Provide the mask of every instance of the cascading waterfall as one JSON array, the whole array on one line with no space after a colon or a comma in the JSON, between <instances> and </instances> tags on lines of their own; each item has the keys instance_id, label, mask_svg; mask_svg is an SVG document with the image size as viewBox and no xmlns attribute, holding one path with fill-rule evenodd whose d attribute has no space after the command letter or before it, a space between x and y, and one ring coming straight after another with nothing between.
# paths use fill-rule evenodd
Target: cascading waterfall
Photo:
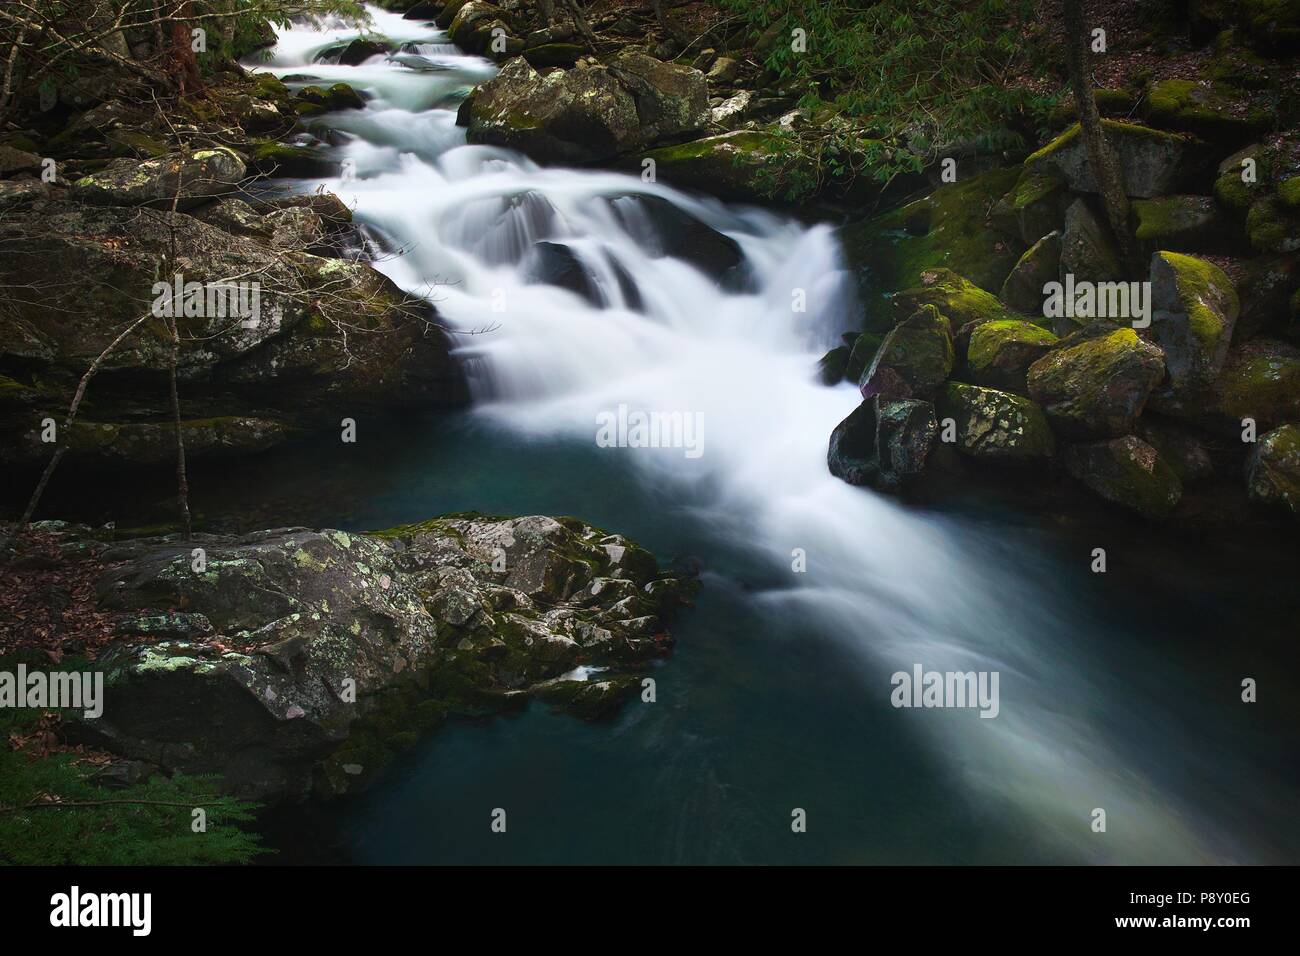
<instances>
[{"instance_id":1,"label":"cascading waterfall","mask_svg":"<svg viewBox=\"0 0 1300 956\"><path fill-rule=\"evenodd\" d=\"M619 408L695 414L702 425L703 455L688 458L681 448L626 449L643 480L667 487L709 534L763 554L775 570L789 569L793 549L804 549L809 569L784 586L750 595L766 614L814 622L817 631L854 647L885 701L891 673L921 664L928 670L1001 672L1001 709L996 719L980 719L976 710L897 712L898 733L913 735L948 761L973 796L1009 806L1036 840L1060 847L1065 858L1111 862L1212 862L1247 854L1113 747L1088 715L1112 679L1087 654L1086 622L1059 617L1051 587L1028 558L986 531L904 509L891 500L833 479L824 465L828 435L859 400L853 387L826 388L816 381L816 359L852 323L853 303L832 232L757 209L733 207L617 173L540 167L516 152L467 144L453 119L462 92L493 75L492 63L458 52L437 28L371 8L376 30L404 44L402 53L350 67L313 62L318 54L356 31L297 27L283 31L269 60L258 64L293 83L346 81L371 98L366 109L331 113L319 121L342 134L339 145L324 147L353 174L325 181L383 241L403 252L375 264L403 287L432 297L474 374L477 414L523 442L539 437L592 444L599 414ZM744 256L744 273L720 282L666 249L646 203L630 197L652 197L734 239ZM537 280L538 241L567 247L589 279L589 297ZM1123 839L1103 840L1088 830L1094 806L1122 823ZM1121 697L1114 707L1141 723L1141 704ZM794 289L805 290L807 312L792 307Z\"/></svg>"}]
</instances>

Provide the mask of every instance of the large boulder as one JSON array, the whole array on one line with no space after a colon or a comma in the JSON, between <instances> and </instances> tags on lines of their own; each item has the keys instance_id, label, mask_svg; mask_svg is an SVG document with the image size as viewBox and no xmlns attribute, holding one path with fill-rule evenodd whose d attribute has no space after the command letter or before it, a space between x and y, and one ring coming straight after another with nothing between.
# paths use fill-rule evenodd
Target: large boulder
<instances>
[{"instance_id":1,"label":"large boulder","mask_svg":"<svg viewBox=\"0 0 1300 956\"><path fill-rule=\"evenodd\" d=\"M115 160L102 170L76 180L72 185L73 197L83 202L107 206L146 206L170 208L175 200L179 209L187 209L211 197L236 192L246 174L245 163L230 149L218 147L140 161L129 159Z\"/></svg>"},{"instance_id":2,"label":"large boulder","mask_svg":"<svg viewBox=\"0 0 1300 956\"><path fill-rule=\"evenodd\" d=\"M870 365L863 374L859 383L864 399L879 395L887 398L904 399L927 395L947 379L954 366L954 350L950 325L934 305L925 305L889 332Z\"/></svg>"},{"instance_id":3,"label":"large boulder","mask_svg":"<svg viewBox=\"0 0 1300 956\"><path fill-rule=\"evenodd\" d=\"M601 680L635 678L670 647L663 618L690 589L684 581L659 574L655 558L626 539L576 521L537 516L506 519L450 517L373 534L289 529L236 537L141 539L97 548L110 569L97 585L102 609L117 616L119 632L152 634L154 641L114 644L98 661L107 675L102 717L81 723L81 736L124 756L159 764L165 772L220 774L227 790L269 801L356 792L375 780L393 756L450 716L489 714L521 703L560 680L585 680L579 666L602 672ZM191 553L196 546L205 552L205 566L196 571Z\"/></svg>"},{"instance_id":4,"label":"large boulder","mask_svg":"<svg viewBox=\"0 0 1300 956\"><path fill-rule=\"evenodd\" d=\"M974 458L1002 461L1022 461L1049 457L1055 452L1055 439L1042 409L1029 399L1003 391L950 381L943 391L937 410L944 427L950 418L955 426L956 445L959 451Z\"/></svg>"},{"instance_id":5,"label":"large boulder","mask_svg":"<svg viewBox=\"0 0 1300 956\"><path fill-rule=\"evenodd\" d=\"M1182 486L1177 475L1154 448L1132 434L1106 441L1068 446L1063 455L1067 472L1104 498L1149 518L1159 519L1167 517L1178 503L1182 493Z\"/></svg>"},{"instance_id":6,"label":"large boulder","mask_svg":"<svg viewBox=\"0 0 1300 956\"><path fill-rule=\"evenodd\" d=\"M1102 124L1109 145L1116 152L1126 193L1131 197L1148 198L1174 192L1196 176L1205 163L1204 144L1189 135L1159 131L1135 124L1102 119ZM1085 144L1076 123L1025 161L1025 171L1042 172L1054 170L1067 180L1071 189L1081 192L1097 192L1097 186L1089 163Z\"/></svg>"},{"instance_id":7,"label":"large boulder","mask_svg":"<svg viewBox=\"0 0 1300 956\"><path fill-rule=\"evenodd\" d=\"M1028 321L1005 319L978 324L970 333L966 354L965 375L974 384L1021 394L1027 394L1026 379L1029 367L1058 343L1057 337L1049 331Z\"/></svg>"},{"instance_id":8,"label":"large boulder","mask_svg":"<svg viewBox=\"0 0 1300 956\"><path fill-rule=\"evenodd\" d=\"M678 144L660 147L632 157L628 165L640 170L646 160L653 161L656 178L660 181L687 188L698 189L728 200L755 202L781 198L785 184L795 173L801 178L816 176L815 165L773 133L765 130L737 130Z\"/></svg>"},{"instance_id":9,"label":"large boulder","mask_svg":"<svg viewBox=\"0 0 1300 956\"><path fill-rule=\"evenodd\" d=\"M708 122L707 84L700 72L637 53L625 53L606 65L540 74L522 56L508 61L494 78L479 87L461 110L469 141L516 148L544 162L595 162L691 136L703 130Z\"/></svg>"},{"instance_id":10,"label":"large boulder","mask_svg":"<svg viewBox=\"0 0 1300 956\"><path fill-rule=\"evenodd\" d=\"M829 442L827 464L832 475L852 485L869 485L875 482L879 474L879 464L876 454L876 413L874 400L863 400L832 432Z\"/></svg>"},{"instance_id":11,"label":"large boulder","mask_svg":"<svg viewBox=\"0 0 1300 956\"><path fill-rule=\"evenodd\" d=\"M1151 393L1164 377L1164 362L1161 349L1139 338L1133 328L1118 328L1103 322L1096 322L1063 339L1058 347L1031 365L1026 379L1030 396L1044 408L1054 427L1070 437L1116 437L1129 433L1142 412Z\"/></svg>"},{"instance_id":12,"label":"large boulder","mask_svg":"<svg viewBox=\"0 0 1300 956\"><path fill-rule=\"evenodd\" d=\"M1266 504L1283 506L1300 519L1300 425L1285 425L1260 437L1247 463L1247 490L1251 499Z\"/></svg>"},{"instance_id":13,"label":"large boulder","mask_svg":"<svg viewBox=\"0 0 1300 956\"><path fill-rule=\"evenodd\" d=\"M671 256L683 259L715 279L722 280L734 277L744 261L743 254L736 240L721 233L663 197L646 194L633 194L608 198L612 210L623 226L637 241L641 250L649 257Z\"/></svg>"},{"instance_id":14,"label":"large boulder","mask_svg":"<svg viewBox=\"0 0 1300 956\"><path fill-rule=\"evenodd\" d=\"M1151 258L1151 332L1164 353L1169 386L1174 391L1205 388L1216 379L1225 362L1239 309L1238 297L1232 282L1218 266L1206 260L1171 252L1157 252Z\"/></svg>"}]
</instances>

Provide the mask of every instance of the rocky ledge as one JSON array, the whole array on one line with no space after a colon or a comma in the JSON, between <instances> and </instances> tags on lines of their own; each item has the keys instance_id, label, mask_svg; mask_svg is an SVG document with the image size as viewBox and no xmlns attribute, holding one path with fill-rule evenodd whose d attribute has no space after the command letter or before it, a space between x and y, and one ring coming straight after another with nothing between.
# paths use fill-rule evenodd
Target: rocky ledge
<instances>
[{"instance_id":1,"label":"rocky ledge","mask_svg":"<svg viewBox=\"0 0 1300 956\"><path fill-rule=\"evenodd\" d=\"M659 571L655 557L623 537L569 518L456 515L364 535L334 530L278 529L240 537L201 535L188 542L174 536L107 542L84 528L49 523L69 560L94 560L105 568L97 586L99 606L115 616L118 637L100 654L96 666L106 674L102 717L81 721L74 737L170 773L219 773L232 793L269 801L347 794L369 785L396 754L452 716L485 716L538 699L585 718L601 718L641 691L650 664L671 649L664 622L693 592L695 582Z\"/></svg>"}]
</instances>

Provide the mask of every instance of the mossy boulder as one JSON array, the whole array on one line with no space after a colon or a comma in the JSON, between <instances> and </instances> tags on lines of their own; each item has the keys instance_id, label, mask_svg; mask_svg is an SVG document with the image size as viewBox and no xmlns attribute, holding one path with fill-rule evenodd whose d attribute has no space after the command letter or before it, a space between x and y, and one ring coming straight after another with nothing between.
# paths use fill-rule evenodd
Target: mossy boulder
<instances>
[{"instance_id":1,"label":"mossy boulder","mask_svg":"<svg viewBox=\"0 0 1300 956\"><path fill-rule=\"evenodd\" d=\"M176 454L175 426L171 422L114 423L79 420L70 429L63 429L58 442L72 462L111 464L138 467L174 462ZM280 421L244 416L224 416L204 419L186 419L179 424L188 459L199 459L253 454L276 446L295 437L297 429ZM11 451L14 462L43 462L50 455L50 446L42 442L41 427L34 421L22 443Z\"/></svg>"},{"instance_id":2,"label":"mossy boulder","mask_svg":"<svg viewBox=\"0 0 1300 956\"><path fill-rule=\"evenodd\" d=\"M944 426L949 418L955 423L956 446L962 453L975 458L999 461L1019 461L1052 457L1055 451L1055 439L1042 409L1030 399L1000 390L950 381L943 391L938 406L938 413Z\"/></svg>"},{"instance_id":3,"label":"mossy boulder","mask_svg":"<svg viewBox=\"0 0 1300 956\"><path fill-rule=\"evenodd\" d=\"M952 333L948 322L934 305L925 305L890 331L858 383L864 398L880 395L887 398L904 399L925 396L944 382L952 372L954 361Z\"/></svg>"},{"instance_id":4,"label":"mossy boulder","mask_svg":"<svg viewBox=\"0 0 1300 956\"><path fill-rule=\"evenodd\" d=\"M1250 207L1246 221L1246 231L1251 244L1257 250L1263 252L1292 252L1300 250L1300 216L1288 209L1276 195L1268 195L1255 201Z\"/></svg>"},{"instance_id":5,"label":"mossy boulder","mask_svg":"<svg viewBox=\"0 0 1300 956\"><path fill-rule=\"evenodd\" d=\"M1268 505L1285 507L1295 518L1300 518L1300 425L1290 424L1276 429L1260 437L1247 462L1247 491L1251 500Z\"/></svg>"},{"instance_id":6,"label":"mossy boulder","mask_svg":"<svg viewBox=\"0 0 1300 956\"><path fill-rule=\"evenodd\" d=\"M223 146L140 161L128 159L111 161L103 170L76 180L72 186L73 197L82 202L106 206L147 206L167 209L177 200L179 209L187 209L211 197L232 192L239 188L246 173L245 163L233 151Z\"/></svg>"},{"instance_id":7,"label":"mossy boulder","mask_svg":"<svg viewBox=\"0 0 1300 956\"><path fill-rule=\"evenodd\" d=\"M990 207L1013 187L1021 174L1017 168L991 170L952 184L940 186L927 195L874 218L842 227L839 233L848 269L856 276L863 300L876 303L883 293L920 285L923 274L941 268L955 269L982 290L996 294L1025 247L1017 239L1007 237L988 217Z\"/></svg>"},{"instance_id":8,"label":"mossy boulder","mask_svg":"<svg viewBox=\"0 0 1300 956\"><path fill-rule=\"evenodd\" d=\"M1135 200L1131 205L1134 235L1143 251L1149 254L1159 250L1189 252L1221 250L1231 245L1233 233L1212 196L1174 195L1147 200Z\"/></svg>"},{"instance_id":9,"label":"mossy boulder","mask_svg":"<svg viewBox=\"0 0 1300 956\"><path fill-rule=\"evenodd\" d=\"M1053 333L1030 322L1016 319L1003 319L979 324L971 331L967 348L964 377L975 384L1020 394L1027 394L1026 379L1029 367L1048 352L1059 341Z\"/></svg>"},{"instance_id":10,"label":"mossy boulder","mask_svg":"<svg viewBox=\"0 0 1300 956\"><path fill-rule=\"evenodd\" d=\"M1063 454L1064 465L1069 473L1103 498L1149 518L1160 519L1168 517L1182 496L1182 485L1177 475L1155 448L1133 435L1127 435L1107 441L1067 446Z\"/></svg>"},{"instance_id":11,"label":"mossy boulder","mask_svg":"<svg viewBox=\"0 0 1300 956\"><path fill-rule=\"evenodd\" d=\"M338 164L314 148L275 141L263 141L254 145L251 159L255 168L264 173L287 177L304 178L323 178L335 175L338 170Z\"/></svg>"},{"instance_id":12,"label":"mossy boulder","mask_svg":"<svg viewBox=\"0 0 1300 956\"><path fill-rule=\"evenodd\" d=\"M1151 258L1151 333L1163 352L1169 387L1174 391L1201 390L1215 380L1224 364L1239 311L1239 300L1232 281L1217 265L1206 260L1173 252L1157 252Z\"/></svg>"},{"instance_id":13,"label":"mossy boulder","mask_svg":"<svg viewBox=\"0 0 1300 956\"><path fill-rule=\"evenodd\" d=\"M1148 121L1157 126L1190 134L1218 143L1240 143L1259 135L1272 125L1272 113L1265 105L1225 83L1179 79L1152 81L1147 90L1146 105Z\"/></svg>"},{"instance_id":14,"label":"mossy boulder","mask_svg":"<svg viewBox=\"0 0 1300 956\"><path fill-rule=\"evenodd\" d=\"M810 179L815 176L815 163L797 150L790 150L785 140L771 131L759 129L734 131L650 150L633 158L640 169L644 160L653 160L656 176L659 180L679 186L707 191L722 198L737 201L764 201L778 198L786 180L791 178Z\"/></svg>"},{"instance_id":15,"label":"mossy boulder","mask_svg":"<svg viewBox=\"0 0 1300 956\"><path fill-rule=\"evenodd\" d=\"M1029 395L1043 407L1055 428L1069 437L1117 437L1131 432L1151 393L1165 376L1163 353L1154 345L1141 339L1132 328L1119 328L1104 322L1095 322L1061 340L1057 347L1030 366L1027 377Z\"/></svg>"},{"instance_id":16,"label":"mossy boulder","mask_svg":"<svg viewBox=\"0 0 1300 956\"><path fill-rule=\"evenodd\" d=\"M1276 340L1258 338L1230 351L1214 387L1216 410L1230 422L1230 427L1239 428L1242 419L1250 418L1256 422L1259 430L1274 428L1288 422L1300 421L1300 349Z\"/></svg>"},{"instance_id":17,"label":"mossy boulder","mask_svg":"<svg viewBox=\"0 0 1300 956\"><path fill-rule=\"evenodd\" d=\"M571 67L582 57L587 53L586 48L580 44L554 42L526 48L522 54L531 65L539 70L552 67Z\"/></svg>"},{"instance_id":18,"label":"mossy boulder","mask_svg":"<svg viewBox=\"0 0 1300 956\"><path fill-rule=\"evenodd\" d=\"M1213 476L1215 470L1212 456L1200 433L1176 421L1148 413L1139 420L1136 430L1137 436L1157 450L1163 460L1168 463L1184 486L1203 481Z\"/></svg>"},{"instance_id":19,"label":"mossy boulder","mask_svg":"<svg viewBox=\"0 0 1300 956\"><path fill-rule=\"evenodd\" d=\"M1038 240L1020 258L1005 281L999 293L1000 300L1014 310L1033 315L1041 315L1044 301L1044 286L1058 279L1062 249L1062 237L1060 232L1054 230Z\"/></svg>"},{"instance_id":20,"label":"mossy boulder","mask_svg":"<svg viewBox=\"0 0 1300 956\"><path fill-rule=\"evenodd\" d=\"M1194 178L1204 166L1208 155L1203 142L1189 135L1157 130L1138 124L1103 119L1102 124L1109 145L1116 152L1126 193L1131 197L1149 198L1174 192ZM1066 179L1072 189L1078 192L1097 192L1097 185L1088 161L1087 151L1077 122L1026 160L1024 170L1036 172L1056 171Z\"/></svg>"},{"instance_id":21,"label":"mossy boulder","mask_svg":"<svg viewBox=\"0 0 1300 956\"><path fill-rule=\"evenodd\" d=\"M818 377L822 383L829 386L838 384L844 381L849 358L851 354L851 348L845 344L831 349L818 361Z\"/></svg>"},{"instance_id":22,"label":"mossy boulder","mask_svg":"<svg viewBox=\"0 0 1300 956\"><path fill-rule=\"evenodd\" d=\"M1050 168L1024 169L1011 190L998 201L991 214L994 224L1026 243L1033 243L1049 233L1063 226L1065 212L1071 202L1068 183L1062 175Z\"/></svg>"},{"instance_id":23,"label":"mossy boulder","mask_svg":"<svg viewBox=\"0 0 1300 956\"><path fill-rule=\"evenodd\" d=\"M861 333L855 336L849 346L850 350L844 372L845 378L855 383L859 382L866 371L870 366L886 337L886 332L869 331Z\"/></svg>"},{"instance_id":24,"label":"mossy boulder","mask_svg":"<svg viewBox=\"0 0 1300 956\"><path fill-rule=\"evenodd\" d=\"M461 112L470 142L513 147L545 162L594 162L695 135L705 128L710 112L704 75L687 67L660 61L640 53L624 53L602 66L539 74L522 56L508 61L494 78L478 87Z\"/></svg>"},{"instance_id":25,"label":"mossy boulder","mask_svg":"<svg viewBox=\"0 0 1300 956\"><path fill-rule=\"evenodd\" d=\"M924 306L933 304L948 321L954 333L971 324L1002 319L1022 318L1006 308L997 297L949 269L939 268L922 273L919 284L887 296L877 296L875 301L869 302L866 311L866 323L869 329L877 330L891 327Z\"/></svg>"}]
</instances>

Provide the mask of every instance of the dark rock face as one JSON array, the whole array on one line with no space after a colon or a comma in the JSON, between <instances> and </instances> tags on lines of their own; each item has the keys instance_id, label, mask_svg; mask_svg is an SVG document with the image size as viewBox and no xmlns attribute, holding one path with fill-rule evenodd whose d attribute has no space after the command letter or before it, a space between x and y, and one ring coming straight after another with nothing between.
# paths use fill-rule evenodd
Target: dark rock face
<instances>
[{"instance_id":1,"label":"dark rock face","mask_svg":"<svg viewBox=\"0 0 1300 956\"><path fill-rule=\"evenodd\" d=\"M1247 463L1247 491L1252 500L1284 508L1294 517L1300 519L1300 425L1287 425L1270 432L1260 438Z\"/></svg>"},{"instance_id":2,"label":"dark rock face","mask_svg":"<svg viewBox=\"0 0 1300 956\"><path fill-rule=\"evenodd\" d=\"M100 661L107 674L103 717L82 723L84 735L116 752L159 764L169 772L218 773L234 792L268 801L358 791L375 778L393 755L450 715L491 713L522 704L533 694L592 718L606 713L639 684L639 675L671 646L663 617L691 590L689 583L659 573L654 557L628 541L577 521L536 516L510 519L445 518L371 535L297 529L264 532L240 538L142 539L97 548L117 566L99 582L102 606L122 614L122 632L151 635L157 642L116 644ZM185 627L179 630L165 609L187 607ZM202 570L195 570L194 547L204 549Z\"/></svg>"},{"instance_id":3,"label":"dark rock face","mask_svg":"<svg viewBox=\"0 0 1300 956\"><path fill-rule=\"evenodd\" d=\"M526 271L528 281L552 285L572 291L594 306L599 307L606 304L595 276L583 264L577 255L567 246L561 243L543 241L534 244L530 261Z\"/></svg>"},{"instance_id":4,"label":"dark rock face","mask_svg":"<svg viewBox=\"0 0 1300 956\"><path fill-rule=\"evenodd\" d=\"M949 323L934 305L926 305L893 329L886 337L861 379L860 386L864 398L880 395L886 398L904 399L926 395L943 383L951 372L954 364L954 350Z\"/></svg>"}]
</instances>

